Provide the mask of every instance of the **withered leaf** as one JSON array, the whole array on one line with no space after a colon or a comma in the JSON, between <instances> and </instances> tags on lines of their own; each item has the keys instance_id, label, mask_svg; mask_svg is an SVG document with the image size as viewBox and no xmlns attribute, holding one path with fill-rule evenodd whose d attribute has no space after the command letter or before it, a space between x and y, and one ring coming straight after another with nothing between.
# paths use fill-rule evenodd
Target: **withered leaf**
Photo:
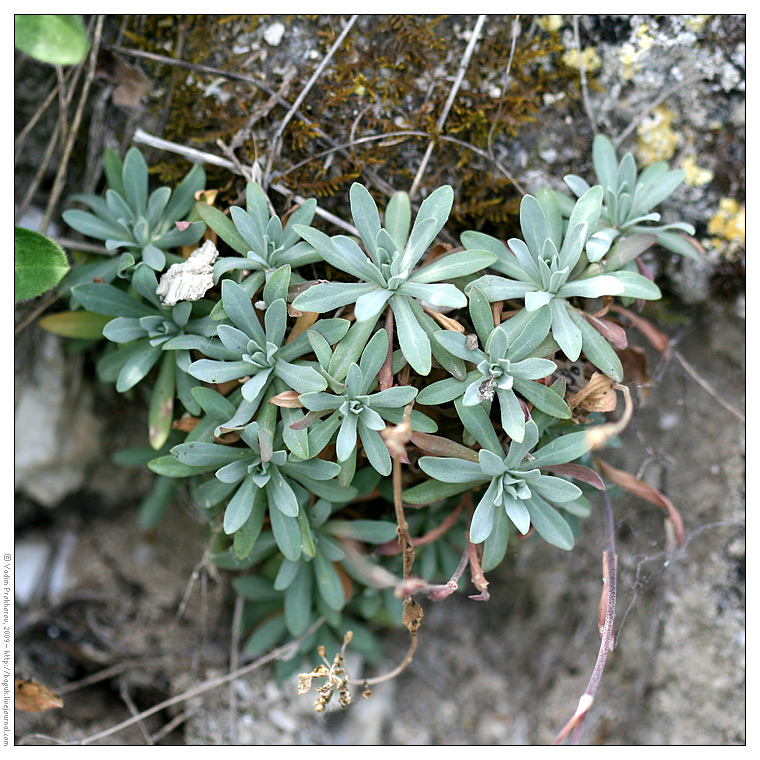
<instances>
[{"instance_id":1,"label":"withered leaf","mask_svg":"<svg viewBox=\"0 0 760 760\"><path fill-rule=\"evenodd\" d=\"M121 58L107 51L101 50L98 62L98 73L102 76L116 85L111 96L114 105L130 109L138 109L143 98L150 92L152 82L142 70L128 63Z\"/></svg>"},{"instance_id":2,"label":"withered leaf","mask_svg":"<svg viewBox=\"0 0 760 760\"><path fill-rule=\"evenodd\" d=\"M584 316L589 323L594 328L617 349L624 349L627 345L627 336L625 330L619 325L606 319L602 319L585 313Z\"/></svg>"},{"instance_id":3,"label":"withered leaf","mask_svg":"<svg viewBox=\"0 0 760 760\"><path fill-rule=\"evenodd\" d=\"M286 343L290 343L302 334L316 322L319 314L315 312L302 312L295 310L288 303L288 311L291 316L297 317L296 321L287 339ZM290 314L291 310L295 313Z\"/></svg>"},{"instance_id":4,"label":"withered leaf","mask_svg":"<svg viewBox=\"0 0 760 760\"><path fill-rule=\"evenodd\" d=\"M27 679L15 680L14 694L15 709L20 711L29 712L40 712L55 708L63 708L63 700L56 694L42 683Z\"/></svg>"},{"instance_id":5,"label":"withered leaf","mask_svg":"<svg viewBox=\"0 0 760 760\"><path fill-rule=\"evenodd\" d=\"M552 473L582 481L600 490L607 490L604 482L597 472L589 467L573 463L552 465L549 469Z\"/></svg>"},{"instance_id":6,"label":"withered leaf","mask_svg":"<svg viewBox=\"0 0 760 760\"><path fill-rule=\"evenodd\" d=\"M291 390L287 390L269 399L269 403L279 407L290 408L304 408L300 401L298 392Z\"/></svg>"},{"instance_id":7,"label":"withered leaf","mask_svg":"<svg viewBox=\"0 0 760 760\"><path fill-rule=\"evenodd\" d=\"M463 325L454 319L433 309L426 305L423 305L423 310L428 314L445 329L462 333L466 332Z\"/></svg>"},{"instance_id":8,"label":"withered leaf","mask_svg":"<svg viewBox=\"0 0 760 760\"><path fill-rule=\"evenodd\" d=\"M670 339L647 320L628 309L618 305L613 305L612 310L626 317L642 334L650 343L653 347L663 355L667 361L670 357Z\"/></svg>"},{"instance_id":9,"label":"withered leaf","mask_svg":"<svg viewBox=\"0 0 760 760\"><path fill-rule=\"evenodd\" d=\"M649 361L646 353L641 347L635 346L630 346L618 354L621 361L626 379L630 379L640 392L647 396L650 394L652 382L648 372L648 367Z\"/></svg>"},{"instance_id":10,"label":"withered leaf","mask_svg":"<svg viewBox=\"0 0 760 760\"><path fill-rule=\"evenodd\" d=\"M617 398L611 378L596 371L585 386L577 392L569 395L566 400L571 409L580 409L590 412L611 412L617 407Z\"/></svg>"},{"instance_id":11,"label":"withered leaf","mask_svg":"<svg viewBox=\"0 0 760 760\"><path fill-rule=\"evenodd\" d=\"M411 434L410 441L420 449L430 454L447 457L456 457L476 462L478 461L478 453L467 447L443 437L425 433L414 431Z\"/></svg>"}]
</instances>

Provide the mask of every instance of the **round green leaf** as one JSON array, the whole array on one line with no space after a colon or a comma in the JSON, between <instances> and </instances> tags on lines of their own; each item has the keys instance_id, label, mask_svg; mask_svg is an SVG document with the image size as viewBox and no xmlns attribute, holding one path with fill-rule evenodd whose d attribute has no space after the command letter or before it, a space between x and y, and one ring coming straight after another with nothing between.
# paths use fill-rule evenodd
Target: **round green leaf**
<instances>
[{"instance_id":1,"label":"round green leaf","mask_svg":"<svg viewBox=\"0 0 760 760\"><path fill-rule=\"evenodd\" d=\"M82 62L86 56L90 46L81 16L75 15L38 14L40 15L16 15L14 19L14 43L16 48L36 59L45 63L63 65L73 65Z\"/></svg>"},{"instance_id":2,"label":"round green leaf","mask_svg":"<svg viewBox=\"0 0 760 760\"><path fill-rule=\"evenodd\" d=\"M16 302L36 297L57 285L70 268L66 255L59 245L40 233L16 227L14 231L14 282Z\"/></svg>"}]
</instances>

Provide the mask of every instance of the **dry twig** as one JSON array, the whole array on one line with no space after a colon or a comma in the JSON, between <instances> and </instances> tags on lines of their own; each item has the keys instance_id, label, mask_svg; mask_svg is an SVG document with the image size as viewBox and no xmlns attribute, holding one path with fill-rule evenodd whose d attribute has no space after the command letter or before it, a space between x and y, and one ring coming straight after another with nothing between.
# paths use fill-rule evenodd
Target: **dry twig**
<instances>
[{"instance_id":1,"label":"dry twig","mask_svg":"<svg viewBox=\"0 0 760 760\"><path fill-rule=\"evenodd\" d=\"M272 141L263 181L263 186L266 191L268 186L273 162L279 152L282 135L287 125L296 113L309 91L319 78L334 54L339 48L358 18L358 14L354 14L349 20L341 33L321 62L301 92L280 124Z\"/></svg>"},{"instance_id":2,"label":"dry twig","mask_svg":"<svg viewBox=\"0 0 760 760\"><path fill-rule=\"evenodd\" d=\"M479 38L487 17L486 15L479 15L462 58L456 78L440 116L436 125L436 132L441 132L460 87L476 44ZM430 140L409 192L409 198L413 198L417 191L436 142L436 137Z\"/></svg>"},{"instance_id":3,"label":"dry twig","mask_svg":"<svg viewBox=\"0 0 760 760\"><path fill-rule=\"evenodd\" d=\"M84 81L79 103L68 133L65 146L54 181L53 186L46 210L40 229L43 234L46 232L51 220L64 186L67 166L81 122L91 85L94 80L104 20L104 16L99 14L94 30L87 73Z\"/></svg>"},{"instance_id":4,"label":"dry twig","mask_svg":"<svg viewBox=\"0 0 760 760\"><path fill-rule=\"evenodd\" d=\"M589 119L594 135L598 131L594 114L590 102L586 72L585 66L583 59L579 28L578 15L573 15L573 26L574 38L578 56L578 64L584 108Z\"/></svg>"},{"instance_id":5,"label":"dry twig","mask_svg":"<svg viewBox=\"0 0 760 760\"><path fill-rule=\"evenodd\" d=\"M554 744L561 744L572 731L572 744L578 744L585 718L592 704L602 676L608 653L612 651L614 639L614 622L617 586L617 565L615 544L614 521L611 505L606 490L600 492L603 508L605 531L605 549L606 561L604 566L606 573L604 593L606 597L604 621L601 633L601 642L595 665L585 691L579 700L575 713L562 729L554 740Z\"/></svg>"},{"instance_id":6,"label":"dry twig","mask_svg":"<svg viewBox=\"0 0 760 760\"><path fill-rule=\"evenodd\" d=\"M674 353L675 356L689 375L693 379L710 395L722 406L743 422L746 421L745 415L731 404L720 396L710 384L700 376L692 366L687 361L677 349Z\"/></svg>"},{"instance_id":7,"label":"dry twig","mask_svg":"<svg viewBox=\"0 0 760 760\"><path fill-rule=\"evenodd\" d=\"M83 745L92 744L121 731L148 717L164 710L174 705L181 703L240 678L262 667L266 664L278 659L290 659L294 656L303 640L312 634L324 621L320 617L303 635L289 643L270 652L255 661L222 676L210 679L180 694L166 700L112 727L99 732L77 743Z\"/></svg>"}]
</instances>

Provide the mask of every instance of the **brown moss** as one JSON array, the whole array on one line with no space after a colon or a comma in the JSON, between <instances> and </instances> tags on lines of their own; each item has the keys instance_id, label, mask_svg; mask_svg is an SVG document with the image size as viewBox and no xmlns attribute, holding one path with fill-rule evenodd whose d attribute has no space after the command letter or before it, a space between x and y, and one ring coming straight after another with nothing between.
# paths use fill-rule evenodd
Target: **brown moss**
<instances>
[{"instance_id":1,"label":"brown moss","mask_svg":"<svg viewBox=\"0 0 760 760\"><path fill-rule=\"evenodd\" d=\"M468 41L463 32L473 27L475 16L388 15L361 16L284 131L281 152L273 164L274 180L305 196L317 196L326 208L345 216L347 189L355 179L370 184L372 169L392 188L408 189L419 167L429 140L437 136L437 125ZM285 100L292 103L344 26L346 16L278 16L287 27L282 42L274 49L262 41L259 28L273 16L125 16L125 36L135 48L261 79L261 87L238 81L225 81L208 74L145 61L144 66L158 84L152 107L164 110L163 138L219 154L218 140L229 146L254 112L279 88L289 64L298 68ZM514 141L531 140L531 133L542 114L544 93L565 96L552 107L570 114L579 104L578 72L562 62L563 47L558 33L533 26L518 35L507 84L503 81L512 43L512 16L491 16L477 45L457 97L443 127L443 134L459 142L438 140L422 180L422 195L443 183L453 184L458 199L451 220L458 225L502 232L516 213L520 195L488 155L509 156ZM286 106L279 104L258 120L235 153L242 164L250 165L263 157L284 116ZM221 187L220 206L239 194L227 171L208 166L209 186ZM176 181L175 161L169 156L155 167L162 181ZM366 136L387 135L387 139L356 142ZM250 49L236 54L235 45Z\"/></svg>"}]
</instances>

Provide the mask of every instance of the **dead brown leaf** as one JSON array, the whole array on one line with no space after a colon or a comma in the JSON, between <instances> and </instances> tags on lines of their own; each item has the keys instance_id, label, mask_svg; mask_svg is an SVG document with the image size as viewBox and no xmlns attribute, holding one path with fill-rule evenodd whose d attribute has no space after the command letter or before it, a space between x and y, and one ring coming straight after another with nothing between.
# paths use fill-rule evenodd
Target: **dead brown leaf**
<instances>
[{"instance_id":1,"label":"dead brown leaf","mask_svg":"<svg viewBox=\"0 0 760 760\"><path fill-rule=\"evenodd\" d=\"M655 349L661 353L667 361L670 357L670 341L668 337L647 320L628 309L618 305L613 305L612 310L628 319L635 328L639 330Z\"/></svg>"},{"instance_id":2,"label":"dead brown leaf","mask_svg":"<svg viewBox=\"0 0 760 760\"><path fill-rule=\"evenodd\" d=\"M174 421L172 425L173 429L188 433L194 429L199 421L198 417L185 416Z\"/></svg>"},{"instance_id":3,"label":"dead brown leaf","mask_svg":"<svg viewBox=\"0 0 760 760\"><path fill-rule=\"evenodd\" d=\"M423 305L423 310L428 314L445 329L455 331L460 333L464 333L465 329L463 325L454 319L443 314L427 306Z\"/></svg>"},{"instance_id":4,"label":"dead brown leaf","mask_svg":"<svg viewBox=\"0 0 760 760\"><path fill-rule=\"evenodd\" d=\"M626 379L632 381L639 391L645 395L649 395L651 391L652 382L648 372L649 361L646 353L641 347L635 346L630 346L618 354L621 361Z\"/></svg>"},{"instance_id":5,"label":"dead brown leaf","mask_svg":"<svg viewBox=\"0 0 760 760\"><path fill-rule=\"evenodd\" d=\"M617 396L613 387L613 381L608 376L595 371L586 385L578 392L568 395L566 400L572 411L578 408L590 412L610 412L616 409L617 403Z\"/></svg>"},{"instance_id":6,"label":"dead brown leaf","mask_svg":"<svg viewBox=\"0 0 760 760\"><path fill-rule=\"evenodd\" d=\"M282 408L304 408L300 401L298 391L289 390L281 393L269 399L269 403Z\"/></svg>"},{"instance_id":7,"label":"dead brown leaf","mask_svg":"<svg viewBox=\"0 0 760 760\"><path fill-rule=\"evenodd\" d=\"M14 693L15 709L20 711L29 712L40 712L55 708L63 708L63 700L56 694L42 683L27 679L15 680Z\"/></svg>"},{"instance_id":8,"label":"dead brown leaf","mask_svg":"<svg viewBox=\"0 0 760 760\"><path fill-rule=\"evenodd\" d=\"M619 325L609 320L600 318L584 313L583 315L588 322L607 340L617 349L624 349L627 345L627 336L625 330Z\"/></svg>"},{"instance_id":9,"label":"dead brown leaf","mask_svg":"<svg viewBox=\"0 0 760 760\"><path fill-rule=\"evenodd\" d=\"M286 343L290 343L302 334L316 322L319 314L315 312L304 312L296 311L296 313L292 315L297 317L296 321L287 339ZM290 314L290 305L288 308Z\"/></svg>"},{"instance_id":10,"label":"dead brown leaf","mask_svg":"<svg viewBox=\"0 0 760 760\"><path fill-rule=\"evenodd\" d=\"M142 100L150 91L152 82L142 70L128 63L121 58L107 51L101 50L98 61L98 74L115 85L111 97L112 101L116 106L133 110L139 108Z\"/></svg>"}]
</instances>

